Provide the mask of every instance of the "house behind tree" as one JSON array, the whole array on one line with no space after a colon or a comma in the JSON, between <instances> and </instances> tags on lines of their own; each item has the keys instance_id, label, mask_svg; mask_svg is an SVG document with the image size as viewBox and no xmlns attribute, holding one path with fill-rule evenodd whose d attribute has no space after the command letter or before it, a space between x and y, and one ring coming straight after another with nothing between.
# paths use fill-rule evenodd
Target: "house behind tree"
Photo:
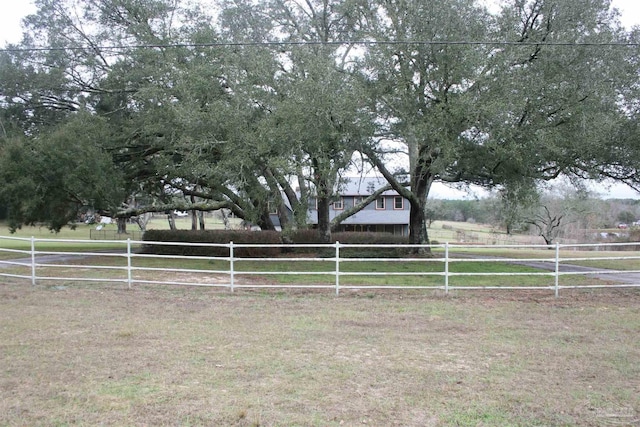
<instances>
[{"instance_id":1,"label":"house behind tree","mask_svg":"<svg viewBox=\"0 0 640 427\"><path fill-rule=\"evenodd\" d=\"M335 230L339 232L381 232L404 236L409 234L409 219L410 207L408 201L393 190L389 190L382 193L376 200L342 222ZM343 179L336 193L336 197L330 208L330 217L331 221L346 210L361 202L378 189L388 184L383 179L372 177ZM310 196L306 222L313 227L317 227L318 221L317 198ZM277 228L280 224L276 212L271 212L271 218Z\"/></svg>"}]
</instances>

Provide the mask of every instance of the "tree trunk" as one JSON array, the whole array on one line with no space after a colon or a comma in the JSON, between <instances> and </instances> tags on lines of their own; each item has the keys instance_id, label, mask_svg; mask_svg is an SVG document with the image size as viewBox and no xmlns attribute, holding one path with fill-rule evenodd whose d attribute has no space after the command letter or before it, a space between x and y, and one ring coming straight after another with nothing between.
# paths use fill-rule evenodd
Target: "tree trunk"
<instances>
[{"instance_id":1,"label":"tree trunk","mask_svg":"<svg viewBox=\"0 0 640 427\"><path fill-rule=\"evenodd\" d=\"M418 162L415 168L415 172L411 178L412 180L411 191L415 197L410 202L409 239L409 243L417 245L429 245L429 241L427 229L427 222L426 207L428 194L434 177L429 173L429 166ZM416 254L429 254L432 252L428 246L423 248L415 248L411 251Z\"/></svg>"},{"instance_id":2,"label":"tree trunk","mask_svg":"<svg viewBox=\"0 0 640 427\"><path fill-rule=\"evenodd\" d=\"M434 176L430 171L430 165L435 155L427 156L422 152L429 149L426 147L421 150L418 143L408 144L410 155L410 166L411 170L410 185L410 190L397 180L397 178L387 169L385 165L373 150L365 147L363 153L368 156L373 165L381 172L389 184L402 196L409 201L410 205L409 236L409 243L417 245L428 245L429 241L426 224L427 224L427 216L426 207L428 194L431 186L434 180ZM430 248L427 247L423 248L413 248L411 253L424 254L430 254Z\"/></svg>"},{"instance_id":3,"label":"tree trunk","mask_svg":"<svg viewBox=\"0 0 640 427\"><path fill-rule=\"evenodd\" d=\"M428 233L426 225L426 217L425 212L426 200L426 196L424 197L419 197L419 203L411 203L410 208L409 231L409 243L416 245L428 245L429 243ZM413 248L411 252L415 254L427 254L431 252L430 247L422 247L420 248Z\"/></svg>"},{"instance_id":4,"label":"tree trunk","mask_svg":"<svg viewBox=\"0 0 640 427\"><path fill-rule=\"evenodd\" d=\"M175 215L173 212L174 211L170 211L167 217L169 225L170 230L174 231L176 230Z\"/></svg>"},{"instance_id":5,"label":"tree trunk","mask_svg":"<svg viewBox=\"0 0 640 427\"><path fill-rule=\"evenodd\" d=\"M326 243L330 243L331 239L331 229L330 212L331 198L333 194L333 188L335 173L332 177L330 173L326 172L329 168L323 165L323 162L317 158L312 158L314 178L316 189L318 224L318 231L322 242Z\"/></svg>"},{"instance_id":6,"label":"tree trunk","mask_svg":"<svg viewBox=\"0 0 640 427\"><path fill-rule=\"evenodd\" d=\"M221 213L222 219L225 229L226 230L227 230L231 229L230 222L228 218L228 216L225 209L221 209L220 211Z\"/></svg>"},{"instance_id":7,"label":"tree trunk","mask_svg":"<svg viewBox=\"0 0 640 427\"><path fill-rule=\"evenodd\" d=\"M198 229L198 224L197 211L193 210L191 212L191 230L195 230L194 231Z\"/></svg>"},{"instance_id":8,"label":"tree trunk","mask_svg":"<svg viewBox=\"0 0 640 427\"><path fill-rule=\"evenodd\" d=\"M308 218L307 213L309 209L309 191L302 168L298 162L296 176L297 174L297 184L299 192L298 204L292 204L293 212L293 219L297 227L302 229L306 227Z\"/></svg>"},{"instance_id":9,"label":"tree trunk","mask_svg":"<svg viewBox=\"0 0 640 427\"><path fill-rule=\"evenodd\" d=\"M321 197L319 196L317 200L318 229L322 242L326 243L330 243L331 239L331 226L329 218L330 204L330 198L325 196Z\"/></svg>"},{"instance_id":10,"label":"tree trunk","mask_svg":"<svg viewBox=\"0 0 640 427\"><path fill-rule=\"evenodd\" d=\"M423 206L419 204L413 205L412 203L410 211L409 230L410 228L409 240L411 244L427 244L429 243Z\"/></svg>"},{"instance_id":11,"label":"tree trunk","mask_svg":"<svg viewBox=\"0 0 640 427\"><path fill-rule=\"evenodd\" d=\"M126 226L127 220L127 218L118 218L116 219L117 227L117 233L120 234L127 234Z\"/></svg>"},{"instance_id":12,"label":"tree trunk","mask_svg":"<svg viewBox=\"0 0 640 427\"><path fill-rule=\"evenodd\" d=\"M201 230L205 230L205 213L202 211L198 211L198 218L200 229Z\"/></svg>"},{"instance_id":13,"label":"tree trunk","mask_svg":"<svg viewBox=\"0 0 640 427\"><path fill-rule=\"evenodd\" d=\"M281 230L287 228L289 222L289 218L287 214L287 209L283 198L281 192L279 181L286 185L283 188L289 198L293 195L295 198L295 195L285 179L278 180L271 169L265 166L263 172L263 173L271 194L271 201L274 205L279 222Z\"/></svg>"},{"instance_id":14,"label":"tree trunk","mask_svg":"<svg viewBox=\"0 0 640 427\"><path fill-rule=\"evenodd\" d=\"M263 210L260 215L260 217L257 224L261 229L262 230L267 230L271 231L275 230L275 226L272 221L269 214L268 210Z\"/></svg>"},{"instance_id":15,"label":"tree trunk","mask_svg":"<svg viewBox=\"0 0 640 427\"><path fill-rule=\"evenodd\" d=\"M197 212L196 210L192 210L190 211L191 215L191 230L195 231L196 230L198 229ZM191 195L190 198L191 203L194 204L196 200L194 195Z\"/></svg>"}]
</instances>

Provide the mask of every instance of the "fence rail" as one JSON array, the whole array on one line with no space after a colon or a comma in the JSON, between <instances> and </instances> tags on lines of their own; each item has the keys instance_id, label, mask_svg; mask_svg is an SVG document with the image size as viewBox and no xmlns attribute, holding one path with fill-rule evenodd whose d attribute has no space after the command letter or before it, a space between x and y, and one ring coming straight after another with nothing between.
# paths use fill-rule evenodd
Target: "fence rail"
<instances>
[{"instance_id":1,"label":"fence rail","mask_svg":"<svg viewBox=\"0 0 640 427\"><path fill-rule=\"evenodd\" d=\"M0 236L0 277L30 281L32 285L53 282L109 282L125 284L129 289L138 284L220 287L232 291L242 288L270 288L333 289L336 295L347 289L437 289L448 293L453 290L499 289L504 290L550 290L557 298L561 289L623 288L640 287L640 252L618 252L614 255L571 256L578 247L596 246L600 249L620 250L625 246L636 246L638 242L589 245L582 244L530 245L467 245L463 244L401 245L336 244L307 245L218 244L111 240L102 242L120 248L111 252L82 251L82 245L95 244L92 240L30 239ZM227 256L186 256L143 253L136 250L143 246L189 246L208 247L226 250ZM395 257L362 257L344 256L345 249L400 250L406 255ZM243 249L275 249L290 252L286 257L238 257L237 251ZM610 269L573 266L570 262L603 261L627 263L625 269ZM486 277L514 279L498 284L452 284L451 279L475 277L480 281ZM499 271L482 269L481 264L522 265L529 267L531 271ZM407 255L409 249L430 249L432 257L417 257ZM328 256L294 256L301 249L322 251ZM62 242L70 249L77 244L76 250L62 251L40 250ZM583 276L588 283L561 283L561 277ZM511 257L486 255L496 249L512 251ZM539 283L527 284L517 283L525 276L540 278ZM452 267L464 264L478 268L459 272ZM515 256L523 250L534 252L534 257ZM592 283L589 277L599 279L603 283ZM92 264L92 259L100 259L101 265ZM286 276L293 276L294 284L287 281ZM275 275L281 279L269 282ZM379 283L386 278L392 283Z\"/></svg>"}]
</instances>

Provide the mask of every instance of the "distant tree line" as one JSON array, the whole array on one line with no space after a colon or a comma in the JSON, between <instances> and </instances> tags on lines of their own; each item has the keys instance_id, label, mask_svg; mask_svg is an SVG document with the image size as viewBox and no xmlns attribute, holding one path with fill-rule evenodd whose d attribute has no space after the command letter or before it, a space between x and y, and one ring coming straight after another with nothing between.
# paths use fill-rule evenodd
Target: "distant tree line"
<instances>
[{"instance_id":1,"label":"distant tree line","mask_svg":"<svg viewBox=\"0 0 640 427\"><path fill-rule=\"evenodd\" d=\"M520 205L517 214L513 212L510 205L506 203L499 194L478 199L452 200L430 200L427 217L430 223L437 220L470 222L490 225L509 234L524 233L532 233L540 236L548 243L552 243L559 237L577 236L583 238L585 233L593 233L599 230L615 229L623 224L633 229L633 223L640 220L640 200L632 199L604 199L567 187L540 193L526 205Z\"/></svg>"}]
</instances>

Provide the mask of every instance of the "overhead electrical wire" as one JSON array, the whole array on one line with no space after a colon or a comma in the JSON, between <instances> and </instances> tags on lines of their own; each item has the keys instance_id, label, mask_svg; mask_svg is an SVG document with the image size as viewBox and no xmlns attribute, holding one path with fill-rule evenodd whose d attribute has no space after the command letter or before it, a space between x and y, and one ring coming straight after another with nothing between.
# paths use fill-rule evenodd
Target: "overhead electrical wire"
<instances>
[{"instance_id":1,"label":"overhead electrical wire","mask_svg":"<svg viewBox=\"0 0 640 427\"><path fill-rule=\"evenodd\" d=\"M216 47L248 47L291 46L308 46L329 45L333 46L352 45L417 45L437 46L476 45L509 46L548 46L571 47L640 47L640 42L560 42L538 41L483 41L453 40L435 41L431 40L397 41L378 41L357 40L353 41L272 41L250 42L223 42L147 44L87 46L45 47L8 47L0 48L0 52L12 53L29 52L45 52L91 50L114 51L137 49L197 48Z\"/></svg>"}]
</instances>

